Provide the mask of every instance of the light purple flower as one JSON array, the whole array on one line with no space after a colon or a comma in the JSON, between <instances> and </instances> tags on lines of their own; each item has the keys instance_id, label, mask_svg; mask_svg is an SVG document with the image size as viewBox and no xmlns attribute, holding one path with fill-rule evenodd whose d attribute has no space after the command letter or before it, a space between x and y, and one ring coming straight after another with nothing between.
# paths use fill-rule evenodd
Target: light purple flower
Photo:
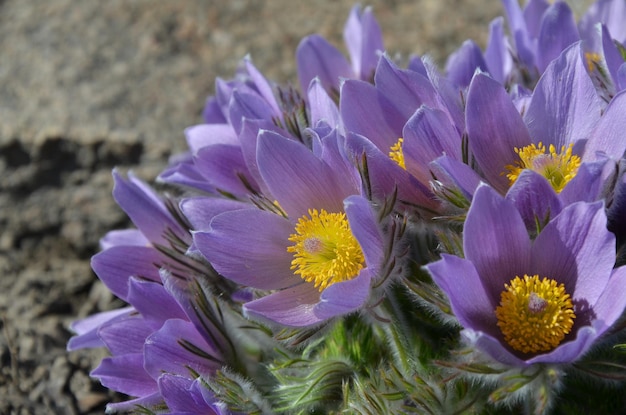
<instances>
[{"instance_id":1,"label":"light purple flower","mask_svg":"<svg viewBox=\"0 0 626 415\"><path fill-rule=\"evenodd\" d=\"M382 237L369 202L360 196L360 183L355 171L343 156L340 148L341 138L335 134L321 139L312 152L303 145L268 131L259 136L257 159L259 171L282 213L257 209L244 209L225 212L214 217L208 230L194 232L194 241L196 246L219 273L242 285L275 292L244 304L244 312L250 316L294 327L317 325L333 317L358 310L368 301L371 280L376 277L382 258ZM327 249L338 242L336 256L347 260L348 269L339 264L339 271L330 271L331 260L323 260L322 271L312 276L309 282L304 280L308 266L305 259L300 268L295 265L294 242L298 233L296 225L308 222L303 231L303 250L295 250L305 257ZM344 233L342 238L326 240L324 236L314 231L309 235L307 226L317 226L327 218L329 229L347 225L354 241ZM361 256L343 246L361 249ZM343 281L334 282L335 275ZM345 214L344 220L337 217Z\"/></svg>"},{"instance_id":2,"label":"light purple flower","mask_svg":"<svg viewBox=\"0 0 626 415\"><path fill-rule=\"evenodd\" d=\"M448 296L454 313L463 327L463 338L499 362L512 366L525 366L540 363L570 363L579 359L618 319L626 306L626 267L614 268L615 237L606 229L606 216L601 202L590 203L578 202L567 207L547 225L534 240L530 239L520 215L514 205L488 186L482 185L477 190L464 227L463 240L465 258L443 254L442 259L426 266L435 281ZM545 350L526 352L514 349L511 340L507 341L500 327L527 324L524 316L537 315L552 306L553 300L546 296L542 297L533 291L529 296L526 308L520 311L519 321L503 323L496 315L506 283L510 285L514 279L526 275L553 280L556 286L563 284L565 293L571 300L574 314L573 325L560 340L554 342ZM531 344L544 334L542 326L530 339ZM525 338L522 334L513 333L513 339ZM564 295L558 295L554 298L564 299Z\"/></svg>"},{"instance_id":3,"label":"light purple flower","mask_svg":"<svg viewBox=\"0 0 626 415\"><path fill-rule=\"evenodd\" d=\"M355 5L351 11L344 29L344 40L347 47L351 62L346 59L340 51L318 35L311 35L305 38L300 42L296 54L298 73L301 89L307 91L312 80L318 78L323 88L332 96L336 96L339 92L342 79L358 79L371 82L379 58L384 49L382 36L380 28L373 14L371 7L366 7L363 11L359 5Z\"/></svg>"}]
</instances>

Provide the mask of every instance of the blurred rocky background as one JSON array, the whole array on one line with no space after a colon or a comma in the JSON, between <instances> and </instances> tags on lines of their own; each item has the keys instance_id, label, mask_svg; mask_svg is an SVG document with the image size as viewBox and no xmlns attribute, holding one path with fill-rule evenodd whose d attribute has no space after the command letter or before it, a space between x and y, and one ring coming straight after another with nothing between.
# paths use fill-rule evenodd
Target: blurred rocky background
<instances>
[{"instance_id":1,"label":"blurred rocky background","mask_svg":"<svg viewBox=\"0 0 626 415\"><path fill-rule=\"evenodd\" d=\"M296 85L294 53L300 38L310 33L320 33L345 52L341 35L353 0L191 0L177 1L155 0L0 0L0 414L103 414L105 402L119 398L88 377L105 351L65 352L71 321L91 314L122 306L90 271L89 259L98 249L98 240L109 230L131 226L112 198L111 168L132 169L142 178L150 182L165 165L169 156L185 149L184 128L202 121L200 116L206 97L213 93L215 77L230 78L239 61L248 53L258 68L272 80ZM443 66L446 56L469 37L484 47L490 19L503 13L499 0L376 0L370 2L382 28L386 47L391 55L430 54Z\"/></svg>"}]
</instances>

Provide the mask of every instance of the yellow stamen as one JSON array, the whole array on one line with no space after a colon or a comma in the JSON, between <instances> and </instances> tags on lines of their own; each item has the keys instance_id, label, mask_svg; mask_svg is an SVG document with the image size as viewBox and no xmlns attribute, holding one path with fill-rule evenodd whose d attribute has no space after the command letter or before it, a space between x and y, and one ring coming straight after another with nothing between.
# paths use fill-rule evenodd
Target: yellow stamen
<instances>
[{"instance_id":1,"label":"yellow stamen","mask_svg":"<svg viewBox=\"0 0 626 415\"><path fill-rule=\"evenodd\" d=\"M593 71L601 66L602 57L597 53L593 52L586 52L584 56L586 61L589 72L593 72Z\"/></svg>"},{"instance_id":2,"label":"yellow stamen","mask_svg":"<svg viewBox=\"0 0 626 415\"><path fill-rule=\"evenodd\" d=\"M517 276L507 284L505 284L505 290L501 294L501 302L495 311L499 326L507 343L515 350L524 353L534 353L550 351L557 347L571 330L574 323L575 316L570 295L565 292L565 287L554 280L546 278L540 280L538 275L530 276L524 275L523 279Z\"/></svg>"},{"instance_id":3,"label":"yellow stamen","mask_svg":"<svg viewBox=\"0 0 626 415\"><path fill-rule=\"evenodd\" d=\"M515 151L521 159L513 165L508 165L504 167L508 171L507 176L511 185L516 181L523 170L528 169L535 171L545 177L550 183L557 193L561 192L568 182L573 179L577 173L581 163L580 157L572 153L573 143L566 147L562 145L561 150L558 154L554 145L550 145L548 154L544 145L540 141L539 145L531 144L520 149L515 147Z\"/></svg>"},{"instance_id":4,"label":"yellow stamen","mask_svg":"<svg viewBox=\"0 0 626 415\"><path fill-rule=\"evenodd\" d=\"M335 283L352 279L356 276L363 267L365 259L360 246L350 229L345 213L329 213L322 209L320 213L315 209L309 209L308 214L299 219L295 227L295 231L288 239L295 244L288 247L286 251L294 253L294 258L291 263L291 269L303 279L308 282L312 282L321 291Z\"/></svg>"},{"instance_id":5,"label":"yellow stamen","mask_svg":"<svg viewBox=\"0 0 626 415\"><path fill-rule=\"evenodd\" d=\"M394 161L401 167L406 170L405 160L403 150L403 138L399 138L395 144L390 147L389 157Z\"/></svg>"}]
</instances>

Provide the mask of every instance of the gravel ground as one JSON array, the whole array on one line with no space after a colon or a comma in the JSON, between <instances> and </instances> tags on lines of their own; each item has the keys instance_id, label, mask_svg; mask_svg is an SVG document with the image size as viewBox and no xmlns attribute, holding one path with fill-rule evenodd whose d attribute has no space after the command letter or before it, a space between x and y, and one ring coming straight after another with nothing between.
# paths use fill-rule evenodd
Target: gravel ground
<instances>
[{"instance_id":1,"label":"gravel ground","mask_svg":"<svg viewBox=\"0 0 626 415\"><path fill-rule=\"evenodd\" d=\"M301 36L318 32L343 49L341 33L353 1L231 0L190 0L177 2L161 0L83 0L0 0L0 414L101 414L107 401L120 398L90 379L88 373L106 353L102 351L65 352L71 321L93 313L122 306L99 282L89 268L89 258L98 250L98 240L109 230L129 226L126 218L111 198L111 168L132 169L141 177L151 181L164 166L169 156L185 149L184 128L199 122L204 101L213 91L215 77L230 78L239 60L247 54L268 77L283 83L296 83L294 53ZM430 53L439 63L466 38L473 38L484 47L489 20L503 13L499 0L394 0L370 2L382 27L388 53L404 55Z\"/></svg>"}]
</instances>

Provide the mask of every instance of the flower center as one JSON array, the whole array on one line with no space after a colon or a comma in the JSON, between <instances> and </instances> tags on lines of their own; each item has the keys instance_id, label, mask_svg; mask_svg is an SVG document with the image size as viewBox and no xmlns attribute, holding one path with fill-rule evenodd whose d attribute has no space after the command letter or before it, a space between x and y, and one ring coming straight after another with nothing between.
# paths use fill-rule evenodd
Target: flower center
<instances>
[{"instance_id":1,"label":"flower center","mask_svg":"<svg viewBox=\"0 0 626 415\"><path fill-rule=\"evenodd\" d=\"M406 170L405 159L403 151L403 138L399 138L395 144L390 147L389 157L394 161L401 167Z\"/></svg>"},{"instance_id":2,"label":"flower center","mask_svg":"<svg viewBox=\"0 0 626 415\"><path fill-rule=\"evenodd\" d=\"M290 268L303 279L308 282L312 282L321 291L335 283L352 279L363 267L365 259L360 246L350 229L345 213L329 213L322 209L320 213L315 209L310 209L307 215L302 216L297 222L294 233L290 235L289 240L295 244L287 247L287 251L295 253Z\"/></svg>"},{"instance_id":3,"label":"flower center","mask_svg":"<svg viewBox=\"0 0 626 415\"><path fill-rule=\"evenodd\" d=\"M504 340L515 350L525 353L533 353L550 351L557 347L571 330L575 316L571 299L563 284L559 284L554 280L546 278L540 280L538 275L530 276L524 275L523 279L517 276L509 284L505 284L505 290L501 294L501 301L495 312L499 326L504 336Z\"/></svg>"},{"instance_id":4,"label":"flower center","mask_svg":"<svg viewBox=\"0 0 626 415\"><path fill-rule=\"evenodd\" d=\"M537 146L534 144L520 148L515 148L515 152L519 155L520 160L513 165L508 165L505 167L508 171L507 176L511 185L516 181L523 170L528 169L535 171L545 177L553 187L557 193L561 192L568 182L575 177L581 162L580 157L572 154L573 143L567 147L563 146L558 154L554 145L550 145L547 153L545 146L540 142Z\"/></svg>"}]
</instances>

